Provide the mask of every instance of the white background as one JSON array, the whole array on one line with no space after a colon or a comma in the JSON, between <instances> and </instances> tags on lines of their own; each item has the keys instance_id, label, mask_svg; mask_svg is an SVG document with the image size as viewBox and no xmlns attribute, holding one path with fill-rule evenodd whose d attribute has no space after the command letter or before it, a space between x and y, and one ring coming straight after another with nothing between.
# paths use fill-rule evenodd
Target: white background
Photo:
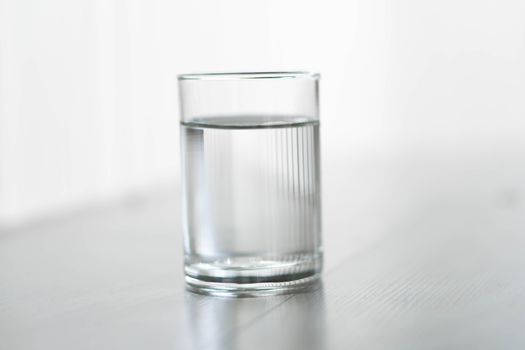
<instances>
[{"instance_id":1,"label":"white background","mask_svg":"<svg viewBox=\"0 0 525 350\"><path fill-rule=\"evenodd\" d=\"M495 168L506 155L525 156L525 1L385 1L363 0L335 1L270 1L90 0L0 0L0 226L10 226L89 205L178 183L178 124L176 74L185 72L306 69L322 72L321 111L324 165L377 157L465 157L471 160L492 158Z\"/></svg>"}]
</instances>

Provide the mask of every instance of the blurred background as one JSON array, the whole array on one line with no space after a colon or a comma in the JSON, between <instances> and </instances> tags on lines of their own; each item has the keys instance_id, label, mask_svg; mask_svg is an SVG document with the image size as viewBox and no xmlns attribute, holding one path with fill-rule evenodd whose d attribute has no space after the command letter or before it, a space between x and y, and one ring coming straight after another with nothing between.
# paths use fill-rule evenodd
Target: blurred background
<instances>
[{"instance_id":1,"label":"blurred background","mask_svg":"<svg viewBox=\"0 0 525 350\"><path fill-rule=\"evenodd\" d=\"M463 163L484 164L479 168L487 179L494 168L510 175L513 161L525 155L525 2L518 0L490 1L401 1L365 0L337 1L227 0L223 1L111 0L73 1L61 0L0 0L0 228L11 227L118 199L138 196L151 190L176 192L179 178L178 108L176 74L207 71L310 70L321 72L321 111L323 160L328 188L346 179L334 176L339 165L374 159L409 159ZM472 181L481 174L472 172Z\"/></svg>"}]
</instances>

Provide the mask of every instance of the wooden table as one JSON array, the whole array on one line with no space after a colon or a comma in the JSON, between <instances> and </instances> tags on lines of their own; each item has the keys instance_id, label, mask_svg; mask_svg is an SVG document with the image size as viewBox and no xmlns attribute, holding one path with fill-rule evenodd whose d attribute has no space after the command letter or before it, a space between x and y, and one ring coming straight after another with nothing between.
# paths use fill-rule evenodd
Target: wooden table
<instances>
[{"instance_id":1,"label":"wooden table","mask_svg":"<svg viewBox=\"0 0 525 350\"><path fill-rule=\"evenodd\" d=\"M4 229L0 234L0 350L27 349L317 349L525 349L525 179L525 158L521 155L501 155L482 158L456 155L446 157L435 155L398 158L351 157L326 159L323 166L324 241L326 260L322 284L309 293L259 298L230 299L197 295L186 291L183 284L178 192L176 187L130 197L119 203L102 205L63 217L33 223L17 229Z\"/></svg>"}]
</instances>

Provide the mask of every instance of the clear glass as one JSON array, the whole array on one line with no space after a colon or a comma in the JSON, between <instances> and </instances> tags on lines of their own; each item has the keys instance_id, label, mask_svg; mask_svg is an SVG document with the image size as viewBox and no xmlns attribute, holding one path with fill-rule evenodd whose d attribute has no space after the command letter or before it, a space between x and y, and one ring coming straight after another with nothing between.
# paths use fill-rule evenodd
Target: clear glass
<instances>
[{"instance_id":1,"label":"clear glass","mask_svg":"<svg viewBox=\"0 0 525 350\"><path fill-rule=\"evenodd\" d=\"M182 182L183 194L183 222L186 282L190 290L207 294L237 296L277 294L306 288L318 280L322 265L321 226L321 208L318 91L319 74L304 72L271 72L267 73L229 73L189 74L179 76L181 116Z\"/></svg>"}]
</instances>

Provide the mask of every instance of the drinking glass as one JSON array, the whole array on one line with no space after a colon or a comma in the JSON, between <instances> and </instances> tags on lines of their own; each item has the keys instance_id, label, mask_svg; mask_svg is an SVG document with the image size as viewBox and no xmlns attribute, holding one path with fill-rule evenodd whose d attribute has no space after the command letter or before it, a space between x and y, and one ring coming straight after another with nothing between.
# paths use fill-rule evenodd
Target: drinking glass
<instances>
[{"instance_id":1,"label":"drinking glass","mask_svg":"<svg viewBox=\"0 0 525 350\"><path fill-rule=\"evenodd\" d=\"M278 294L302 289L311 286L319 277L322 267L320 161L319 141L318 74L306 72L259 72L255 73L230 73L186 74L178 76L181 114L180 125L182 161L182 214L185 261L185 277L188 289L205 294L235 296Z\"/></svg>"}]
</instances>

